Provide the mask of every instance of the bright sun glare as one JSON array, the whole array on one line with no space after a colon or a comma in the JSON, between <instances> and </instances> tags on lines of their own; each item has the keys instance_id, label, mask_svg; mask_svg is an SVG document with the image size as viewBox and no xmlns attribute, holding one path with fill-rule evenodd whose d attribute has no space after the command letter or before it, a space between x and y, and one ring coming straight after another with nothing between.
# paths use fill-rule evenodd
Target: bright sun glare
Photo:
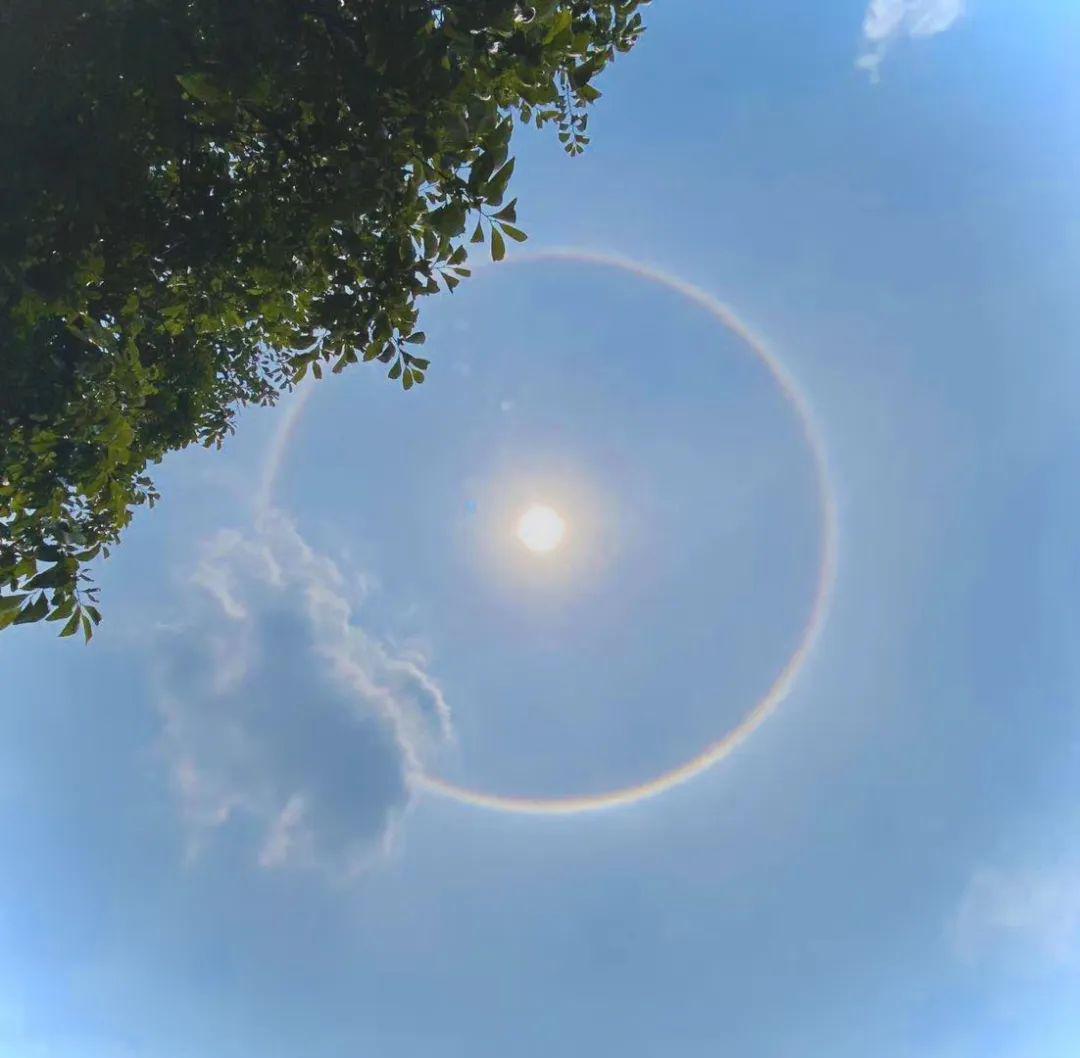
<instances>
[{"instance_id":1,"label":"bright sun glare","mask_svg":"<svg viewBox=\"0 0 1080 1058\"><path fill-rule=\"evenodd\" d=\"M522 544L532 552L541 553L552 551L559 545L563 538L566 526L563 518L551 507L541 504L533 504L521 516L517 525L517 535Z\"/></svg>"}]
</instances>

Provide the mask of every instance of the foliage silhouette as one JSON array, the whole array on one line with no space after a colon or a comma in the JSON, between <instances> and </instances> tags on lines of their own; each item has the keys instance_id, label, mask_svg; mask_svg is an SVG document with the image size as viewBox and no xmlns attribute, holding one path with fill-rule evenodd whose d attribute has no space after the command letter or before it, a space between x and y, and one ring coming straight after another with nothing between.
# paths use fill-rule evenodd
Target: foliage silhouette
<instances>
[{"instance_id":1,"label":"foliage silhouette","mask_svg":"<svg viewBox=\"0 0 1080 1058\"><path fill-rule=\"evenodd\" d=\"M553 124L567 153L577 155L588 142L586 108L600 96L592 80L618 53L630 50L642 31L639 0L203 0L10 0L0 11L0 483L0 627L46 619L62 622L60 635L90 634L101 616L84 565L115 543L135 508L158 498L146 466L188 444L220 445L243 404L270 404L309 370L319 376L362 359L381 362L406 390L425 381L424 334L416 330L418 296L455 287L468 273L465 234L500 259L509 240L525 239L506 193L515 163L508 152L514 123Z\"/></svg>"}]
</instances>

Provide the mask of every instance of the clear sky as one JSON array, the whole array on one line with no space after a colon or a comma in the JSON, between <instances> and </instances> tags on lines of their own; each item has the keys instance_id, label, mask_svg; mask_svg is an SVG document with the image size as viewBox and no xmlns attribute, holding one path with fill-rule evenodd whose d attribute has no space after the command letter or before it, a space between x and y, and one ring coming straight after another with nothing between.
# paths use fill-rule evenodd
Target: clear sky
<instances>
[{"instance_id":1,"label":"clear sky","mask_svg":"<svg viewBox=\"0 0 1080 1058\"><path fill-rule=\"evenodd\" d=\"M619 1054L632 1058L1073 1058L1080 1053L1080 314L1079 8L1069 0L839 0L740 4L669 0L649 6L644 42L604 77L588 153L571 161L549 136L520 134L515 189L532 250L564 246L624 256L687 280L730 305L798 382L827 452L838 523L836 579L822 632L781 707L725 761L673 791L606 811L553 817L479 809L422 789L421 773L490 793L526 797L583 796L650 780L736 726L786 663L812 605L823 538L813 462L791 407L745 344L672 289L599 264L531 260L480 271L454 294L425 300L429 382L409 393L358 367L275 410L250 412L223 453L183 452L157 470L165 498L99 569L107 620L87 649L31 625L0 635L0 1054L7 1058L536 1058ZM568 531L555 551L534 556L513 537L513 519L533 501L556 508Z\"/></svg>"}]
</instances>

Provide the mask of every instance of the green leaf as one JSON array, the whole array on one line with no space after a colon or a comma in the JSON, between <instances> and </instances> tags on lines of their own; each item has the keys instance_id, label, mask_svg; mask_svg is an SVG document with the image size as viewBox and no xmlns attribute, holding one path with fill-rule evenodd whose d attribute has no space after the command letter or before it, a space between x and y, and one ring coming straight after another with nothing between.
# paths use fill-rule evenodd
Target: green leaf
<instances>
[{"instance_id":1,"label":"green leaf","mask_svg":"<svg viewBox=\"0 0 1080 1058\"><path fill-rule=\"evenodd\" d=\"M497 153L490 151L486 151L472 164L467 184L470 192L474 194L485 184L490 177L497 163Z\"/></svg>"},{"instance_id":2,"label":"green leaf","mask_svg":"<svg viewBox=\"0 0 1080 1058\"><path fill-rule=\"evenodd\" d=\"M412 344L421 345L426 342L426 332L418 331L404 338L404 342Z\"/></svg>"},{"instance_id":3,"label":"green leaf","mask_svg":"<svg viewBox=\"0 0 1080 1058\"><path fill-rule=\"evenodd\" d=\"M544 41L545 44L551 44L561 34L571 29L573 13L571 9L568 7L558 11L552 20L552 22Z\"/></svg>"},{"instance_id":4,"label":"green leaf","mask_svg":"<svg viewBox=\"0 0 1080 1058\"><path fill-rule=\"evenodd\" d=\"M81 614L76 610L70 617L59 634L62 637L68 637L74 634L78 630Z\"/></svg>"},{"instance_id":5,"label":"green leaf","mask_svg":"<svg viewBox=\"0 0 1080 1058\"><path fill-rule=\"evenodd\" d=\"M501 221L508 221L512 222L516 220L516 207L517 199L515 198L498 212L494 214L494 218Z\"/></svg>"},{"instance_id":6,"label":"green leaf","mask_svg":"<svg viewBox=\"0 0 1080 1058\"><path fill-rule=\"evenodd\" d=\"M455 201L443 206L431 213L429 219L433 229L441 235L454 236L461 232L465 221L465 211L463 206Z\"/></svg>"},{"instance_id":7,"label":"green leaf","mask_svg":"<svg viewBox=\"0 0 1080 1058\"><path fill-rule=\"evenodd\" d=\"M413 384L413 374L411 370L404 372L402 381L404 390L409 390Z\"/></svg>"},{"instance_id":8,"label":"green leaf","mask_svg":"<svg viewBox=\"0 0 1080 1058\"><path fill-rule=\"evenodd\" d=\"M418 357L411 357L411 366L424 370L428 370L430 362L426 359Z\"/></svg>"},{"instance_id":9,"label":"green leaf","mask_svg":"<svg viewBox=\"0 0 1080 1058\"><path fill-rule=\"evenodd\" d=\"M398 359L388 373L388 377L393 380L395 380L401 376L403 368L402 361Z\"/></svg>"},{"instance_id":10,"label":"green leaf","mask_svg":"<svg viewBox=\"0 0 1080 1058\"><path fill-rule=\"evenodd\" d=\"M191 72L176 75L176 79L187 94L203 103L216 104L227 102L229 98L227 93L216 83L211 75L205 72Z\"/></svg>"},{"instance_id":11,"label":"green leaf","mask_svg":"<svg viewBox=\"0 0 1080 1058\"><path fill-rule=\"evenodd\" d=\"M42 592L36 599L21 610L14 620L12 624L23 624L36 622L41 620L47 615L49 607L46 595Z\"/></svg>"},{"instance_id":12,"label":"green leaf","mask_svg":"<svg viewBox=\"0 0 1080 1058\"><path fill-rule=\"evenodd\" d=\"M54 609L45 620L52 622L63 620L69 616L75 608L76 601L74 596L69 596L63 601L56 605L56 598L54 595Z\"/></svg>"},{"instance_id":13,"label":"green leaf","mask_svg":"<svg viewBox=\"0 0 1080 1058\"><path fill-rule=\"evenodd\" d=\"M505 243L498 229L493 228L491 234L491 239L490 243L491 255L493 261L501 261L505 255Z\"/></svg>"},{"instance_id":14,"label":"green leaf","mask_svg":"<svg viewBox=\"0 0 1080 1058\"><path fill-rule=\"evenodd\" d=\"M0 614L11 610L16 610L28 596L24 593L22 594L0 595Z\"/></svg>"},{"instance_id":15,"label":"green leaf","mask_svg":"<svg viewBox=\"0 0 1080 1058\"><path fill-rule=\"evenodd\" d=\"M470 239L470 243L482 243L484 240L484 235L481 223L479 220Z\"/></svg>"},{"instance_id":16,"label":"green leaf","mask_svg":"<svg viewBox=\"0 0 1080 1058\"><path fill-rule=\"evenodd\" d=\"M84 613L81 619L82 627L84 635L84 642L89 642L93 635L93 626L89 617L89 616Z\"/></svg>"},{"instance_id":17,"label":"green leaf","mask_svg":"<svg viewBox=\"0 0 1080 1058\"><path fill-rule=\"evenodd\" d=\"M492 178L485 187L485 197L493 204L498 204L502 197L514 169L515 159L511 158Z\"/></svg>"},{"instance_id":18,"label":"green leaf","mask_svg":"<svg viewBox=\"0 0 1080 1058\"><path fill-rule=\"evenodd\" d=\"M526 241L527 236L524 232L510 224L504 223L501 226L503 232L512 239L520 243Z\"/></svg>"}]
</instances>

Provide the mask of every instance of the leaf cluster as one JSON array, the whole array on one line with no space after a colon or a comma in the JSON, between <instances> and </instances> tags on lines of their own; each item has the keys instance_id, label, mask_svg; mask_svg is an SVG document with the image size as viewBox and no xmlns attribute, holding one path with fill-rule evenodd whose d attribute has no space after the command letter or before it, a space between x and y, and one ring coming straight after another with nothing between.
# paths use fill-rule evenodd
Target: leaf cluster
<instances>
[{"instance_id":1,"label":"leaf cluster","mask_svg":"<svg viewBox=\"0 0 1080 1058\"><path fill-rule=\"evenodd\" d=\"M525 234L516 226L516 201L504 202L515 162L509 153L514 123L555 124L568 154L581 150L595 76L642 33L639 0L55 0L7 0L0 15L0 406L0 627L47 618L64 622L61 634L90 633L99 616L81 567L116 541L135 509L158 498L146 468L175 448L222 443L242 405L272 403L304 374L337 371L358 360L379 361L406 390L424 381L429 361L418 356L417 299L467 278L467 240L486 241L495 260Z\"/></svg>"}]
</instances>

